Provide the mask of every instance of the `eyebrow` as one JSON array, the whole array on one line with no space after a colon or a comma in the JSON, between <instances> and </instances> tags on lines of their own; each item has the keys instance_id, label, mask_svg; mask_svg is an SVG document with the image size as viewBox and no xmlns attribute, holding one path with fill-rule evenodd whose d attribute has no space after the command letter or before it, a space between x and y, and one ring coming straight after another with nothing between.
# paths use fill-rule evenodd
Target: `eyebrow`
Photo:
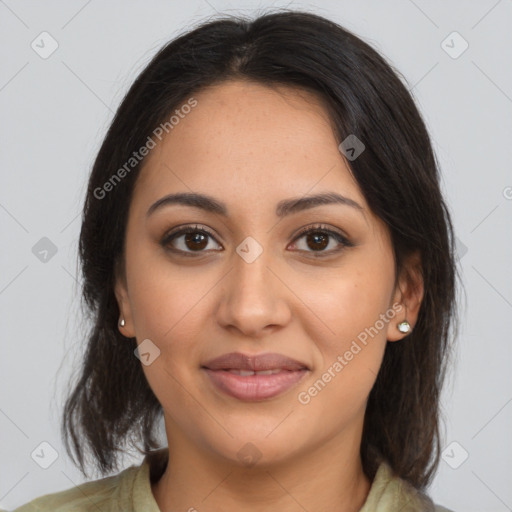
<instances>
[{"instance_id":1,"label":"eyebrow","mask_svg":"<svg viewBox=\"0 0 512 512\"><path fill-rule=\"evenodd\" d=\"M333 204L339 204L349 206L358 210L363 211L363 207L354 200L337 193L331 192L295 198L283 200L278 202L276 208L276 215L281 218L295 213L322 205ZM178 193L167 195L161 198L151 205L145 216L148 217L158 210L166 206L176 204L199 208L209 212L224 216L228 216L228 209L226 205L212 197L207 195L196 193Z\"/></svg>"}]
</instances>

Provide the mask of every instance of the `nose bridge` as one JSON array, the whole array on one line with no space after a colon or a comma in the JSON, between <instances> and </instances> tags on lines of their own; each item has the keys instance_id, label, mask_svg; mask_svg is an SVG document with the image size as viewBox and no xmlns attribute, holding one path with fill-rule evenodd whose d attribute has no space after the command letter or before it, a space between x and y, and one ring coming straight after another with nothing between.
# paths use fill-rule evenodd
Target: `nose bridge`
<instances>
[{"instance_id":1,"label":"nose bridge","mask_svg":"<svg viewBox=\"0 0 512 512\"><path fill-rule=\"evenodd\" d=\"M237 256L234 257L234 266L233 270L235 282L235 286L234 291L243 293L242 297L251 296L253 301L268 300L273 296L273 287L271 281L271 273L267 267L272 265L269 257L270 251L266 250L258 254L259 250L248 242L243 242L237 249Z\"/></svg>"},{"instance_id":2,"label":"nose bridge","mask_svg":"<svg viewBox=\"0 0 512 512\"><path fill-rule=\"evenodd\" d=\"M269 268L274 267L271 256L271 251L265 250L254 238L248 237L236 248L236 254L233 254L233 267L223 287L223 293L221 299L221 304L218 310L218 320L225 327L234 326L247 335L254 336L269 326L284 325L290 318L289 306L284 295L284 287Z\"/></svg>"}]
</instances>

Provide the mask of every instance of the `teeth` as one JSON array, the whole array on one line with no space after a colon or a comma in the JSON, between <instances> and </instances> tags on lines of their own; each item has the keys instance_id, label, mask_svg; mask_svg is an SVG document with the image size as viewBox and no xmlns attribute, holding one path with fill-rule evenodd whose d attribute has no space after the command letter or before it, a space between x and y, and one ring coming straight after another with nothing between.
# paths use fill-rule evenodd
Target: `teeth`
<instances>
[{"instance_id":1,"label":"teeth","mask_svg":"<svg viewBox=\"0 0 512 512\"><path fill-rule=\"evenodd\" d=\"M256 374L261 375L270 375L274 374L279 373L283 370L279 369L276 369L261 371L241 370L234 369L230 369L229 372L232 373L242 376L251 376Z\"/></svg>"}]
</instances>

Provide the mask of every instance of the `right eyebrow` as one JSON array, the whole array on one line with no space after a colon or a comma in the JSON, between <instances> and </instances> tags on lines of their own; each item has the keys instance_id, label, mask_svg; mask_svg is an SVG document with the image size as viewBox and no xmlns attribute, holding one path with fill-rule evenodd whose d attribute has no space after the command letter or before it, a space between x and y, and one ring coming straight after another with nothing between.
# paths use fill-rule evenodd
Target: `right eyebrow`
<instances>
[{"instance_id":1,"label":"right eyebrow","mask_svg":"<svg viewBox=\"0 0 512 512\"><path fill-rule=\"evenodd\" d=\"M338 204L352 207L362 212L363 207L354 200L337 193L330 192L313 195L287 199L278 202L276 208L276 215L281 218L292 214L322 205L331 204ZM178 204L198 208L224 216L228 216L228 208L224 203L208 195L196 193L178 193L167 195L161 198L151 205L145 216L149 216L159 209L172 204Z\"/></svg>"}]
</instances>

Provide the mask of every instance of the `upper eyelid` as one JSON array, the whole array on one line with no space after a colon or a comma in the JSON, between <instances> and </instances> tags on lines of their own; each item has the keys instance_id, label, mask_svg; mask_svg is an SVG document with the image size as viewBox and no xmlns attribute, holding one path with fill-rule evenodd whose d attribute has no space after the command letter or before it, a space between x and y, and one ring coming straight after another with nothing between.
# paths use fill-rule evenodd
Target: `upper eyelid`
<instances>
[{"instance_id":1,"label":"upper eyelid","mask_svg":"<svg viewBox=\"0 0 512 512\"><path fill-rule=\"evenodd\" d=\"M327 232L327 233L337 235L347 240L348 242L349 238L343 231L338 228L330 227L322 223L314 223L316 224L309 225L299 229L294 236L294 240L312 231Z\"/></svg>"},{"instance_id":2,"label":"upper eyelid","mask_svg":"<svg viewBox=\"0 0 512 512\"><path fill-rule=\"evenodd\" d=\"M298 237L302 236L310 231L322 231L339 235L347 239L349 238L343 231L336 228L327 226L322 223L315 223L301 228L296 232L292 236L294 240ZM202 231L209 235L220 243L214 233L208 228L200 224L185 224L185 225L176 227L166 232L163 236L164 239L178 234L183 234L182 231L191 230Z\"/></svg>"}]
</instances>

